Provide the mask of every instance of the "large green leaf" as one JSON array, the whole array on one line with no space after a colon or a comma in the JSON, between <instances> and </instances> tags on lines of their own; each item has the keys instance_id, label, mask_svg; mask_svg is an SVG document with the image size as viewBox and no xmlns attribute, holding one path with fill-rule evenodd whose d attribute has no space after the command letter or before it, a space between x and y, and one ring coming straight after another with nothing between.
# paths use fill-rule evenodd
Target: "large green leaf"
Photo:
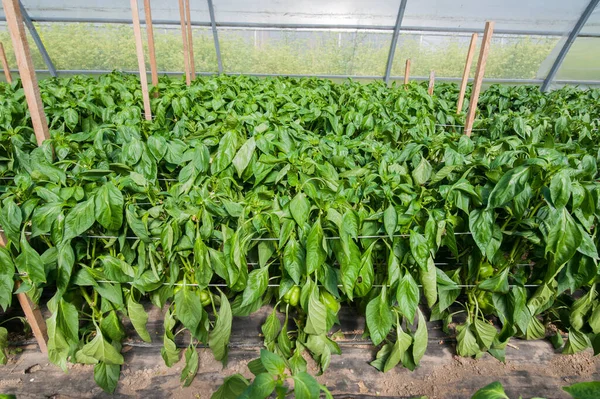
<instances>
[{"instance_id":1,"label":"large green leaf","mask_svg":"<svg viewBox=\"0 0 600 399\"><path fill-rule=\"evenodd\" d=\"M79 203L66 215L65 222L65 230L63 238L63 242L66 242L84 233L91 228L95 220L95 211L94 198L91 198L86 201Z\"/></svg>"},{"instance_id":2,"label":"large green leaf","mask_svg":"<svg viewBox=\"0 0 600 399\"><path fill-rule=\"evenodd\" d=\"M546 253L551 252L554 256L554 261L557 266L563 265L571 259L580 245L582 236L577 224L569 212L564 208L558 211L558 215L555 220L554 224L549 231L546 244Z\"/></svg>"},{"instance_id":3,"label":"large green leaf","mask_svg":"<svg viewBox=\"0 0 600 399\"><path fill-rule=\"evenodd\" d=\"M385 287L381 292L381 294L372 299L367 305L366 310L366 322L372 342L377 346L384 340L392 328L393 319L393 315L387 300Z\"/></svg>"},{"instance_id":4,"label":"large green leaf","mask_svg":"<svg viewBox=\"0 0 600 399\"><path fill-rule=\"evenodd\" d=\"M122 365L124 362L123 356L116 350L114 346L110 344L105 340L100 328L97 328L95 337L80 349L76 354L77 361L86 364L95 364L102 361L108 365Z\"/></svg>"},{"instance_id":5,"label":"large green leaf","mask_svg":"<svg viewBox=\"0 0 600 399\"><path fill-rule=\"evenodd\" d=\"M515 197L517 193L520 193L524 188L529 178L530 170L530 165L524 165L508 170L496 184L489 197L488 202L488 208L495 208L503 206Z\"/></svg>"},{"instance_id":6,"label":"large green leaf","mask_svg":"<svg viewBox=\"0 0 600 399\"><path fill-rule=\"evenodd\" d=\"M209 338L208 343L216 360L220 360L224 365L227 363L227 359L229 340L231 334L232 322L232 316L231 307L225 294L221 293L220 301L221 301L219 312L214 328L209 334Z\"/></svg>"},{"instance_id":7,"label":"large green leaf","mask_svg":"<svg viewBox=\"0 0 600 399\"><path fill-rule=\"evenodd\" d=\"M95 218L98 223L108 230L118 230L121 226L123 222L123 210L124 200L121 192L111 181L100 186L94 197L94 202Z\"/></svg>"},{"instance_id":8,"label":"large green leaf","mask_svg":"<svg viewBox=\"0 0 600 399\"><path fill-rule=\"evenodd\" d=\"M313 225L309 232L306 244L306 273L311 274L320 268L327 256L326 247L322 226L319 218Z\"/></svg>"},{"instance_id":9,"label":"large green leaf","mask_svg":"<svg viewBox=\"0 0 600 399\"><path fill-rule=\"evenodd\" d=\"M469 227L475 242L482 253L489 259L493 259L496 253L499 249L502 241L502 230L495 224L494 217L494 209L483 209L485 210L476 209L471 212L469 216Z\"/></svg>"}]
</instances>

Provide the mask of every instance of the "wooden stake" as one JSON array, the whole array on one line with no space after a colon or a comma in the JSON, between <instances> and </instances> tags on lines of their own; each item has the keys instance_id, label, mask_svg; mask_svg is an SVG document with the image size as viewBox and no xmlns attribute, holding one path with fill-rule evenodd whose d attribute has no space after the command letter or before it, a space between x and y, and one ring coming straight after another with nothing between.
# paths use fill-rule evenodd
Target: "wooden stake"
<instances>
[{"instance_id":1,"label":"wooden stake","mask_svg":"<svg viewBox=\"0 0 600 399\"><path fill-rule=\"evenodd\" d=\"M494 23L493 21L487 21L485 26L483 39L478 61L469 107L465 125L464 133L468 136L470 136L472 131L475 116L477 109L477 105L483 79L492 36L493 35Z\"/></svg>"},{"instance_id":2,"label":"wooden stake","mask_svg":"<svg viewBox=\"0 0 600 399\"><path fill-rule=\"evenodd\" d=\"M32 121L33 128L35 133L38 145L41 145L43 141L50 138L49 134L47 121L43 106L27 39L20 9L19 0L2 0L7 23L9 29L18 68L23 88L26 98Z\"/></svg>"},{"instance_id":3,"label":"wooden stake","mask_svg":"<svg viewBox=\"0 0 600 399\"><path fill-rule=\"evenodd\" d=\"M457 114L460 114L462 111L465 93L471 68L472 63L478 35L477 33L473 33L471 39L467 55L465 66L461 83L459 95L457 103Z\"/></svg>"},{"instance_id":4,"label":"wooden stake","mask_svg":"<svg viewBox=\"0 0 600 399\"><path fill-rule=\"evenodd\" d=\"M150 0L144 0L145 19L147 34L148 45L148 49L151 72L151 80L154 87L158 87L158 76L156 60L155 48L153 32L153 28L151 10ZM155 91L155 97L159 94Z\"/></svg>"},{"instance_id":5,"label":"wooden stake","mask_svg":"<svg viewBox=\"0 0 600 399\"><path fill-rule=\"evenodd\" d=\"M184 61L185 70L186 78L186 84L189 86L191 83L191 78L189 62L189 56L188 45L187 32L185 20L185 13L184 4L183 0L179 0L180 21L181 25L183 43Z\"/></svg>"},{"instance_id":6,"label":"wooden stake","mask_svg":"<svg viewBox=\"0 0 600 399\"><path fill-rule=\"evenodd\" d=\"M6 80L9 84L12 83L12 78L7 60L4 48L2 43L0 41L0 60L1 60Z\"/></svg>"},{"instance_id":7,"label":"wooden stake","mask_svg":"<svg viewBox=\"0 0 600 399\"><path fill-rule=\"evenodd\" d=\"M193 39L191 23L191 19L190 0L185 0L186 16L186 22L188 42L188 50L190 69L191 80L195 80L195 66L193 44Z\"/></svg>"},{"instance_id":8,"label":"wooden stake","mask_svg":"<svg viewBox=\"0 0 600 399\"><path fill-rule=\"evenodd\" d=\"M434 70L432 70L430 71L429 80L428 93L430 96L433 95L434 90L435 78L435 74Z\"/></svg>"},{"instance_id":9,"label":"wooden stake","mask_svg":"<svg viewBox=\"0 0 600 399\"><path fill-rule=\"evenodd\" d=\"M47 340L48 340L46 324L38 305L34 304L28 296L24 293L19 293L17 296L19 302L24 312L26 318L31 327L33 333L41 352L45 354L48 352L47 345ZM17 282L15 286L18 290L21 282Z\"/></svg>"},{"instance_id":10,"label":"wooden stake","mask_svg":"<svg viewBox=\"0 0 600 399\"><path fill-rule=\"evenodd\" d=\"M145 117L146 120L152 120L152 114L150 105L150 101L148 89L147 74L145 62L139 15L138 3L137 0L131 0L131 5L133 25L134 35L136 46L137 57L139 70Z\"/></svg>"},{"instance_id":11,"label":"wooden stake","mask_svg":"<svg viewBox=\"0 0 600 399\"><path fill-rule=\"evenodd\" d=\"M407 85L409 82L410 68L411 64L411 60L409 59L407 59L405 65L404 84L405 85Z\"/></svg>"}]
</instances>

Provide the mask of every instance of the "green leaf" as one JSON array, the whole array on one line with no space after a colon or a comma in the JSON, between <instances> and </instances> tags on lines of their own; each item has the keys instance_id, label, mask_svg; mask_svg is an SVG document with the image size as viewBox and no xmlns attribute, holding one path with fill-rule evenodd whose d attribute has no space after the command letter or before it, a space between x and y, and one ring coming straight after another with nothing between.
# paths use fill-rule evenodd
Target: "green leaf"
<instances>
[{"instance_id":1,"label":"green leaf","mask_svg":"<svg viewBox=\"0 0 600 399\"><path fill-rule=\"evenodd\" d=\"M596 381L591 382L583 382L574 384L569 386L563 387L563 390L571 395L575 399L596 399L600 397L600 382Z\"/></svg>"},{"instance_id":2,"label":"green leaf","mask_svg":"<svg viewBox=\"0 0 600 399\"><path fill-rule=\"evenodd\" d=\"M327 333L327 308L319 299L318 288L314 284L308 300L308 317L304 331L308 334L320 335Z\"/></svg>"},{"instance_id":3,"label":"green leaf","mask_svg":"<svg viewBox=\"0 0 600 399\"><path fill-rule=\"evenodd\" d=\"M308 235L306 246L306 273L310 275L320 268L327 256L326 247L323 231L319 218L313 225Z\"/></svg>"},{"instance_id":4,"label":"green leaf","mask_svg":"<svg viewBox=\"0 0 600 399\"><path fill-rule=\"evenodd\" d=\"M307 197L303 192L299 192L290 202L290 211L294 219L299 227L303 228L308 219L309 214L310 210L310 203Z\"/></svg>"},{"instance_id":5,"label":"green leaf","mask_svg":"<svg viewBox=\"0 0 600 399\"><path fill-rule=\"evenodd\" d=\"M580 244L582 237L577 224L569 212L564 207L559 213L554 224L548 234L545 252L553 253L556 266L560 266L568 262L575 254Z\"/></svg>"},{"instance_id":6,"label":"green leaf","mask_svg":"<svg viewBox=\"0 0 600 399\"><path fill-rule=\"evenodd\" d=\"M494 222L494 209L474 209L469 216L469 227L475 242L482 253L484 255L489 259L493 259L496 253L499 249L502 241L502 231Z\"/></svg>"},{"instance_id":7,"label":"green leaf","mask_svg":"<svg viewBox=\"0 0 600 399\"><path fill-rule=\"evenodd\" d=\"M214 157L213 161L211 165L211 174L215 175L222 171L230 165L236 153L236 135L233 131L229 131L223 135L220 141L218 149Z\"/></svg>"},{"instance_id":8,"label":"green leaf","mask_svg":"<svg viewBox=\"0 0 600 399\"><path fill-rule=\"evenodd\" d=\"M478 318L475 318L474 324L473 324L479 346L482 351L486 351L491 347L494 340L497 334L496 328L492 325Z\"/></svg>"},{"instance_id":9,"label":"green leaf","mask_svg":"<svg viewBox=\"0 0 600 399\"><path fill-rule=\"evenodd\" d=\"M494 382L477 391L473 396L472 399L510 399L506 394L502 386L499 382Z\"/></svg>"},{"instance_id":10,"label":"green leaf","mask_svg":"<svg viewBox=\"0 0 600 399\"><path fill-rule=\"evenodd\" d=\"M197 351L195 347L190 346L186 349L185 356L185 365L182 370L180 378L180 382L183 382L183 386L186 387L190 385L195 377L198 371L199 365L199 356Z\"/></svg>"},{"instance_id":11,"label":"green leaf","mask_svg":"<svg viewBox=\"0 0 600 399\"><path fill-rule=\"evenodd\" d=\"M241 399L265 399L271 395L276 386L276 382L270 374L263 373L256 376L254 380L245 390L239 397Z\"/></svg>"},{"instance_id":12,"label":"green leaf","mask_svg":"<svg viewBox=\"0 0 600 399\"><path fill-rule=\"evenodd\" d=\"M137 333L143 341L147 342L151 342L151 338L146 326L148 319L148 315L145 310L143 306L135 301L132 296L129 296L127 303L127 309L128 315L133 326Z\"/></svg>"},{"instance_id":13,"label":"green leaf","mask_svg":"<svg viewBox=\"0 0 600 399\"><path fill-rule=\"evenodd\" d=\"M57 219L63 208L63 204L59 202L53 202L37 207L34 211L32 217L32 226L31 224L32 233L31 237L36 237L50 232L53 224Z\"/></svg>"},{"instance_id":14,"label":"green leaf","mask_svg":"<svg viewBox=\"0 0 600 399\"><path fill-rule=\"evenodd\" d=\"M120 365L108 364L104 362L100 362L94 366L94 379L97 384L106 392L112 394L115 390L117 386L120 375L121 367Z\"/></svg>"},{"instance_id":15,"label":"green leaf","mask_svg":"<svg viewBox=\"0 0 600 399\"><path fill-rule=\"evenodd\" d=\"M208 343L216 360L222 361L224 366L227 362L228 348L232 325L232 313L230 304L225 294L221 293L221 302L218 316L213 330L209 334L209 338Z\"/></svg>"},{"instance_id":16,"label":"green leaf","mask_svg":"<svg viewBox=\"0 0 600 399\"><path fill-rule=\"evenodd\" d=\"M430 164L425 157L422 157L420 162L414 170L413 169L412 176L415 184L419 185L423 185L428 181L431 176L432 168Z\"/></svg>"},{"instance_id":17,"label":"green leaf","mask_svg":"<svg viewBox=\"0 0 600 399\"><path fill-rule=\"evenodd\" d=\"M571 180L568 171L563 169L557 173L551 178L550 185L550 190L551 198L555 208L562 208L566 206L570 197L571 193Z\"/></svg>"},{"instance_id":18,"label":"green leaf","mask_svg":"<svg viewBox=\"0 0 600 399\"><path fill-rule=\"evenodd\" d=\"M91 228L95 220L95 207L93 198L91 198L86 201L79 203L66 215L65 222L65 230L63 238L63 242L66 242L84 233Z\"/></svg>"},{"instance_id":19,"label":"green leaf","mask_svg":"<svg viewBox=\"0 0 600 399\"><path fill-rule=\"evenodd\" d=\"M509 269L505 268L502 272L497 274L492 277L485 280L478 284L478 288L487 291L501 293L505 294L509 292L508 275Z\"/></svg>"},{"instance_id":20,"label":"green leaf","mask_svg":"<svg viewBox=\"0 0 600 399\"><path fill-rule=\"evenodd\" d=\"M113 183L109 182L101 185L94 197L95 218L105 229L112 231L117 230L122 226L123 220L123 210L124 200L121 192Z\"/></svg>"},{"instance_id":21,"label":"green leaf","mask_svg":"<svg viewBox=\"0 0 600 399\"><path fill-rule=\"evenodd\" d=\"M224 379L223 385L220 386L219 389L212 394L211 399L237 399L248 386L249 384L248 380L240 374L234 374Z\"/></svg>"},{"instance_id":22,"label":"green leaf","mask_svg":"<svg viewBox=\"0 0 600 399\"><path fill-rule=\"evenodd\" d=\"M100 328L96 327L96 334L94 338L80 349L76 354L77 361L86 364L95 364L99 362L104 362L108 365L122 365L124 362L123 356L115 349L113 345L109 344L104 338Z\"/></svg>"},{"instance_id":23,"label":"green leaf","mask_svg":"<svg viewBox=\"0 0 600 399\"><path fill-rule=\"evenodd\" d=\"M477 355L480 351L480 349L475 336L471 330L471 324L467 322L466 324L457 326L457 347L456 347L458 355L467 357Z\"/></svg>"},{"instance_id":24,"label":"green leaf","mask_svg":"<svg viewBox=\"0 0 600 399\"><path fill-rule=\"evenodd\" d=\"M248 281L243 293L243 297L242 306L248 306L254 302L264 294L268 286L268 278L269 280L268 268L264 267L266 268L261 268L252 270L248 275Z\"/></svg>"},{"instance_id":25,"label":"green leaf","mask_svg":"<svg viewBox=\"0 0 600 399\"><path fill-rule=\"evenodd\" d=\"M393 315L386 298L386 290L384 286L380 295L372 299L368 304L366 308L366 322L372 342L376 346L380 344L387 336L392 327L393 319Z\"/></svg>"},{"instance_id":26,"label":"green leaf","mask_svg":"<svg viewBox=\"0 0 600 399\"><path fill-rule=\"evenodd\" d=\"M410 245L411 253L417 263L423 270L427 269L428 261L430 257L430 249L427 241L425 237L421 234L411 230L410 235Z\"/></svg>"},{"instance_id":27,"label":"green leaf","mask_svg":"<svg viewBox=\"0 0 600 399\"><path fill-rule=\"evenodd\" d=\"M422 312L418 309L418 326L415 332L414 338L413 349L413 358L416 365L418 365L426 351L428 343L428 334L426 322Z\"/></svg>"},{"instance_id":28,"label":"green leaf","mask_svg":"<svg viewBox=\"0 0 600 399\"><path fill-rule=\"evenodd\" d=\"M283 257L283 262L284 268L297 286L300 282L301 278L304 273L305 255L303 249L294 237L290 237L285 247Z\"/></svg>"},{"instance_id":29,"label":"green leaf","mask_svg":"<svg viewBox=\"0 0 600 399\"><path fill-rule=\"evenodd\" d=\"M18 243L21 231L21 226L23 219L21 210L14 202L12 198L8 198L10 199L5 200L3 206L0 210L0 225L4 231L8 239L14 243Z\"/></svg>"},{"instance_id":30,"label":"green leaf","mask_svg":"<svg viewBox=\"0 0 600 399\"><path fill-rule=\"evenodd\" d=\"M390 204L386 210L385 210L383 215L384 225L385 230L389 237L392 239L396 229L398 221L398 216L396 210L393 205Z\"/></svg>"},{"instance_id":31,"label":"green leaf","mask_svg":"<svg viewBox=\"0 0 600 399\"><path fill-rule=\"evenodd\" d=\"M14 285L14 281L15 267L11 256L7 249L1 246L0 247L0 307L5 311L11 305L12 301Z\"/></svg>"},{"instance_id":32,"label":"green leaf","mask_svg":"<svg viewBox=\"0 0 600 399\"><path fill-rule=\"evenodd\" d=\"M2 327L0 327L0 365L4 365L7 363L8 359L7 355L6 350L8 346L8 332L6 328Z\"/></svg>"},{"instance_id":33,"label":"green leaf","mask_svg":"<svg viewBox=\"0 0 600 399\"><path fill-rule=\"evenodd\" d=\"M582 351L590 347L591 347L591 343L587 335L580 331L570 328L568 331L568 339L566 344L563 350L563 354L574 354Z\"/></svg>"},{"instance_id":34,"label":"green leaf","mask_svg":"<svg viewBox=\"0 0 600 399\"><path fill-rule=\"evenodd\" d=\"M36 250L31 247L24 233L23 232L20 242L21 253L15 260L15 264L20 272L25 272L34 284L37 284L46 282L46 276L42 259Z\"/></svg>"},{"instance_id":35,"label":"green leaf","mask_svg":"<svg viewBox=\"0 0 600 399\"><path fill-rule=\"evenodd\" d=\"M232 162L238 174L238 177L241 177L243 173L249 164L256 147L255 137L251 137L244 143L238 151L234 158Z\"/></svg>"},{"instance_id":36,"label":"green leaf","mask_svg":"<svg viewBox=\"0 0 600 399\"><path fill-rule=\"evenodd\" d=\"M278 355L265 349L261 349L260 354L260 360L263 365L268 373L272 375L283 375L285 371L286 367L285 361Z\"/></svg>"},{"instance_id":37,"label":"green leaf","mask_svg":"<svg viewBox=\"0 0 600 399\"><path fill-rule=\"evenodd\" d=\"M293 376L294 384L294 391L296 399L311 399L319 397L320 389L318 382L309 374L305 372L302 372Z\"/></svg>"},{"instance_id":38,"label":"green leaf","mask_svg":"<svg viewBox=\"0 0 600 399\"><path fill-rule=\"evenodd\" d=\"M496 208L504 205L515 197L519 193L523 190L529 178L530 168L528 165L524 165L508 170L502 177L495 186L490 195L488 201L488 208Z\"/></svg>"},{"instance_id":39,"label":"green leaf","mask_svg":"<svg viewBox=\"0 0 600 399\"><path fill-rule=\"evenodd\" d=\"M191 289L191 287L185 285L174 295L174 301L176 308L176 316L195 338L199 339L201 324L203 317L204 310L200 300L199 293Z\"/></svg>"},{"instance_id":40,"label":"green leaf","mask_svg":"<svg viewBox=\"0 0 600 399\"><path fill-rule=\"evenodd\" d=\"M397 340L393 346L383 368L383 372L386 372L394 368L402 359L405 355L413 340L411 336L405 332L398 326L397 329Z\"/></svg>"},{"instance_id":41,"label":"green leaf","mask_svg":"<svg viewBox=\"0 0 600 399\"><path fill-rule=\"evenodd\" d=\"M171 367L179 361L179 350L176 345L174 341L165 334L163 338L163 346L161 349L161 355L167 367Z\"/></svg>"},{"instance_id":42,"label":"green leaf","mask_svg":"<svg viewBox=\"0 0 600 399\"><path fill-rule=\"evenodd\" d=\"M430 257L428 261L428 265L427 270L419 269L420 276L420 280L423 287L423 292L426 299L427 303L430 308L437 302L437 274L435 265L433 259Z\"/></svg>"},{"instance_id":43,"label":"green leaf","mask_svg":"<svg viewBox=\"0 0 600 399\"><path fill-rule=\"evenodd\" d=\"M397 290L396 297L400 311L408 320L414 320L415 314L420 298L419 288L416 282L410 273L406 271L399 284Z\"/></svg>"}]
</instances>

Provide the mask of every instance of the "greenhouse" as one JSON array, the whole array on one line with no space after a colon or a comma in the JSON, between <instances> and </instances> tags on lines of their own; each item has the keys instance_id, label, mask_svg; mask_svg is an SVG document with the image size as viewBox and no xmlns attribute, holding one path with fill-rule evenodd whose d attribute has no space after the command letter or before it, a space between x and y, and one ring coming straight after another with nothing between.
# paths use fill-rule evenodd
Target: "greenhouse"
<instances>
[{"instance_id":1,"label":"greenhouse","mask_svg":"<svg viewBox=\"0 0 600 399\"><path fill-rule=\"evenodd\" d=\"M600 282L598 225L600 216L600 0L453 0L284 0L2 0L0 15L0 303L0 398L431 398L600 398L600 299L595 285Z\"/></svg>"}]
</instances>

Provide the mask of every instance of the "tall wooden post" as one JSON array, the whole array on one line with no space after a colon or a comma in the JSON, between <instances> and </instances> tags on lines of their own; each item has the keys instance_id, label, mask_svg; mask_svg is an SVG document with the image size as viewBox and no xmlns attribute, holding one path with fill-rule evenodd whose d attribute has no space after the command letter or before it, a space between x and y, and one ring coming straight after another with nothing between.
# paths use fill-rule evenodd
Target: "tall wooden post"
<instances>
[{"instance_id":1,"label":"tall wooden post","mask_svg":"<svg viewBox=\"0 0 600 399\"><path fill-rule=\"evenodd\" d=\"M409 82L410 71L411 61L410 59L407 59L405 65L404 84L405 85L407 85Z\"/></svg>"},{"instance_id":2,"label":"tall wooden post","mask_svg":"<svg viewBox=\"0 0 600 399\"><path fill-rule=\"evenodd\" d=\"M19 4L19 0L2 0L4 9L18 68L27 102L30 111L32 122L38 145L40 145L45 140L50 138L49 134L47 121L41 98L29 47L27 40L21 12Z\"/></svg>"},{"instance_id":3,"label":"tall wooden post","mask_svg":"<svg viewBox=\"0 0 600 399\"><path fill-rule=\"evenodd\" d=\"M195 65L193 45L193 37L191 23L191 19L190 0L185 0L186 18L186 26L188 41L188 51L190 70L191 80L195 80Z\"/></svg>"},{"instance_id":4,"label":"tall wooden post","mask_svg":"<svg viewBox=\"0 0 600 399\"><path fill-rule=\"evenodd\" d=\"M430 96L433 95L434 90L435 78L435 74L434 70L432 70L430 71L429 80L428 93Z\"/></svg>"},{"instance_id":5,"label":"tall wooden post","mask_svg":"<svg viewBox=\"0 0 600 399\"><path fill-rule=\"evenodd\" d=\"M11 82L12 84L12 78L7 60L4 48L2 43L0 41L0 59L2 63L3 68L6 81L10 84Z\"/></svg>"},{"instance_id":6,"label":"tall wooden post","mask_svg":"<svg viewBox=\"0 0 600 399\"><path fill-rule=\"evenodd\" d=\"M462 111L464 99L465 94L472 63L478 37L478 33L473 33L471 39L467 55L465 66L461 83L459 95L457 103L457 114L460 114Z\"/></svg>"},{"instance_id":7,"label":"tall wooden post","mask_svg":"<svg viewBox=\"0 0 600 399\"><path fill-rule=\"evenodd\" d=\"M140 80L142 93L145 117L146 120L152 120L152 114L150 105L150 101L148 89L147 74L145 62L139 15L138 3L137 0L131 0L131 4L133 27L136 46L137 57L140 76Z\"/></svg>"},{"instance_id":8,"label":"tall wooden post","mask_svg":"<svg viewBox=\"0 0 600 399\"><path fill-rule=\"evenodd\" d=\"M470 101L469 108L466 120L464 132L467 136L471 135L475 117L477 109L478 99L481 89L483 79L492 36L493 35L494 23L493 21L487 21L485 26L483 39L481 47L471 96Z\"/></svg>"},{"instance_id":9,"label":"tall wooden post","mask_svg":"<svg viewBox=\"0 0 600 399\"><path fill-rule=\"evenodd\" d=\"M26 36L20 7L19 0L2 0L4 10L22 84L32 121L34 131L39 146L49 137L49 133L47 121L42 102L29 47ZM47 353L47 329L39 308L33 303L25 293L19 293L17 296L40 348L43 353ZM7 241L4 235L0 233L0 245L5 246Z\"/></svg>"},{"instance_id":10,"label":"tall wooden post","mask_svg":"<svg viewBox=\"0 0 600 399\"><path fill-rule=\"evenodd\" d=\"M144 0L145 19L147 35L148 45L148 49L151 72L151 80L154 87L158 87L158 73L157 69L155 49L152 20L150 0Z\"/></svg>"},{"instance_id":11,"label":"tall wooden post","mask_svg":"<svg viewBox=\"0 0 600 399\"><path fill-rule=\"evenodd\" d=\"M186 82L188 86L191 84L191 77L189 61L189 54L188 45L189 43L187 37L187 30L185 20L185 13L184 2L183 0L179 0L180 21L182 33L183 45L184 59L184 63L186 78Z\"/></svg>"}]
</instances>

